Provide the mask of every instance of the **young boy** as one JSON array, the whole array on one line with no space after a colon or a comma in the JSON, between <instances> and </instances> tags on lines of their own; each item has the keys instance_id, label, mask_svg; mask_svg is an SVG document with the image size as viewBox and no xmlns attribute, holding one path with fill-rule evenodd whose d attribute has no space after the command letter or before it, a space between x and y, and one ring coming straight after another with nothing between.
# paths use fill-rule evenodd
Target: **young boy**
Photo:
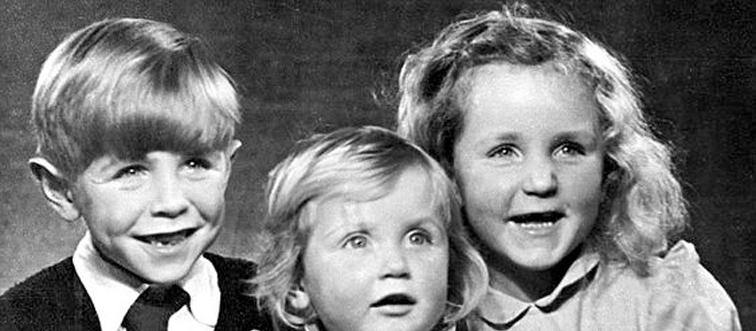
<instances>
[{"instance_id":1,"label":"young boy","mask_svg":"<svg viewBox=\"0 0 756 331\"><path fill-rule=\"evenodd\" d=\"M38 143L37 155L28 162L50 206L67 221L83 220L89 229L72 256L42 271L7 291L0 299L0 327L4 330L231 330L270 329L269 320L258 313L255 300L244 295L244 280L253 277L254 264L204 252L216 238L224 218L224 196L233 157L241 143L234 138L235 127L240 121L239 104L232 81L218 64L211 59L201 42L163 23L140 19L109 19L93 24L70 35L49 56L42 68L33 98L32 118Z\"/></svg>"}]
</instances>

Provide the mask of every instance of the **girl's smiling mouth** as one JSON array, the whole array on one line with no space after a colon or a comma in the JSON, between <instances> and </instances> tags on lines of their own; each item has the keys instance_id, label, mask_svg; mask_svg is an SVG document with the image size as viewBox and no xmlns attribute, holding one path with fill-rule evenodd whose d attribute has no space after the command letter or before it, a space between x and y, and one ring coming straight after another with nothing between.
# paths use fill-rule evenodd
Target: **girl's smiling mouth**
<instances>
[{"instance_id":1,"label":"girl's smiling mouth","mask_svg":"<svg viewBox=\"0 0 756 331\"><path fill-rule=\"evenodd\" d=\"M507 220L524 226L536 226L544 224L553 224L557 222L565 216L564 212L555 211L548 211L550 212L545 212L529 213L521 214L509 217Z\"/></svg>"},{"instance_id":2,"label":"girl's smiling mouth","mask_svg":"<svg viewBox=\"0 0 756 331\"><path fill-rule=\"evenodd\" d=\"M544 234L550 232L559 221L565 217L565 213L558 211L549 211L547 212L541 212L520 214L508 218L507 221L512 223L531 234Z\"/></svg>"}]
</instances>

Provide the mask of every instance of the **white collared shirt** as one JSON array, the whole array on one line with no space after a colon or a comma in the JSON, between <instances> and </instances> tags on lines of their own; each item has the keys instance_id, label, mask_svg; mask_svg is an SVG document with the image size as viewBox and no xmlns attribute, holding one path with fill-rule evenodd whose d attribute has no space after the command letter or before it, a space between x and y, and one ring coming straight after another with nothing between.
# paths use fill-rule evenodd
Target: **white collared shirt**
<instances>
[{"instance_id":1,"label":"white collared shirt","mask_svg":"<svg viewBox=\"0 0 756 331\"><path fill-rule=\"evenodd\" d=\"M122 331L126 330L121 326L123 319L130 307L136 300L142 291L146 290L149 284L144 283L120 269L103 260L94 247L90 233L88 231L77 246L73 256L73 264L76 272L94 305L101 327L103 331ZM204 257L200 257L187 275L179 284L190 296L190 303L171 316L167 331L194 330L213 330L217 322L219 314L221 293L218 284L217 273L211 262Z\"/></svg>"}]
</instances>

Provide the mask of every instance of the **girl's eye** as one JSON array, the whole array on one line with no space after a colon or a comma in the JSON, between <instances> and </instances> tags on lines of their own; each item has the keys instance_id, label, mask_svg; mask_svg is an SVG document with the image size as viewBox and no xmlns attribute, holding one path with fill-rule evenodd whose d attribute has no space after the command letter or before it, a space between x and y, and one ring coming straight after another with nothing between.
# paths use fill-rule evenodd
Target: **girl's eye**
<instances>
[{"instance_id":1,"label":"girl's eye","mask_svg":"<svg viewBox=\"0 0 756 331\"><path fill-rule=\"evenodd\" d=\"M585 150L580 144L568 142L569 143L564 143L557 147L556 154L570 156L583 155L585 154Z\"/></svg>"},{"instance_id":2,"label":"girl's eye","mask_svg":"<svg viewBox=\"0 0 756 331\"><path fill-rule=\"evenodd\" d=\"M424 232L418 231L411 233L408 238L410 243L414 245L423 245L432 243L431 240L430 235Z\"/></svg>"},{"instance_id":3,"label":"girl's eye","mask_svg":"<svg viewBox=\"0 0 756 331\"><path fill-rule=\"evenodd\" d=\"M142 166L138 165L131 165L126 167L119 169L113 177L113 178L117 179L119 178L136 176L142 173L146 169Z\"/></svg>"},{"instance_id":4,"label":"girl's eye","mask_svg":"<svg viewBox=\"0 0 756 331\"><path fill-rule=\"evenodd\" d=\"M507 158L511 158L516 156L516 151L514 147L510 145L501 145L503 146L498 146L489 152L488 155L490 157Z\"/></svg>"},{"instance_id":5,"label":"girl's eye","mask_svg":"<svg viewBox=\"0 0 756 331\"><path fill-rule=\"evenodd\" d=\"M359 235L360 236L354 236L348 239L345 245L350 248L362 248L366 247L367 243L367 238L363 236Z\"/></svg>"}]
</instances>

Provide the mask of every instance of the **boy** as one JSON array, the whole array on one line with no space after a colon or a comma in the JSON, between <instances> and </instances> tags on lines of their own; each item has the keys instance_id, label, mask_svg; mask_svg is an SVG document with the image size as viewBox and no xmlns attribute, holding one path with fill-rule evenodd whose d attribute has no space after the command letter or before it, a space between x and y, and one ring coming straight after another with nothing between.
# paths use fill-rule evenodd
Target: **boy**
<instances>
[{"instance_id":1,"label":"boy","mask_svg":"<svg viewBox=\"0 0 756 331\"><path fill-rule=\"evenodd\" d=\"M270 329L268 320L256 311L256 301L244 295L244 280L252 276L254 264L204 252L216 238L224 217L225 203L224 195L233 157L241 143L233 135L240 118L238 99L231 79L209 56L201 42L178 31L166 24L142 19L108 19L91 25L68 36L50 55L42 67L33 98L32 118L38 143L37 155L28 162L50 206L67 221L82 219L89 229L72 256L42 271L7 291L0 299L0 328L24 330L231 330Z\"/></svg>"}]
</instances>

